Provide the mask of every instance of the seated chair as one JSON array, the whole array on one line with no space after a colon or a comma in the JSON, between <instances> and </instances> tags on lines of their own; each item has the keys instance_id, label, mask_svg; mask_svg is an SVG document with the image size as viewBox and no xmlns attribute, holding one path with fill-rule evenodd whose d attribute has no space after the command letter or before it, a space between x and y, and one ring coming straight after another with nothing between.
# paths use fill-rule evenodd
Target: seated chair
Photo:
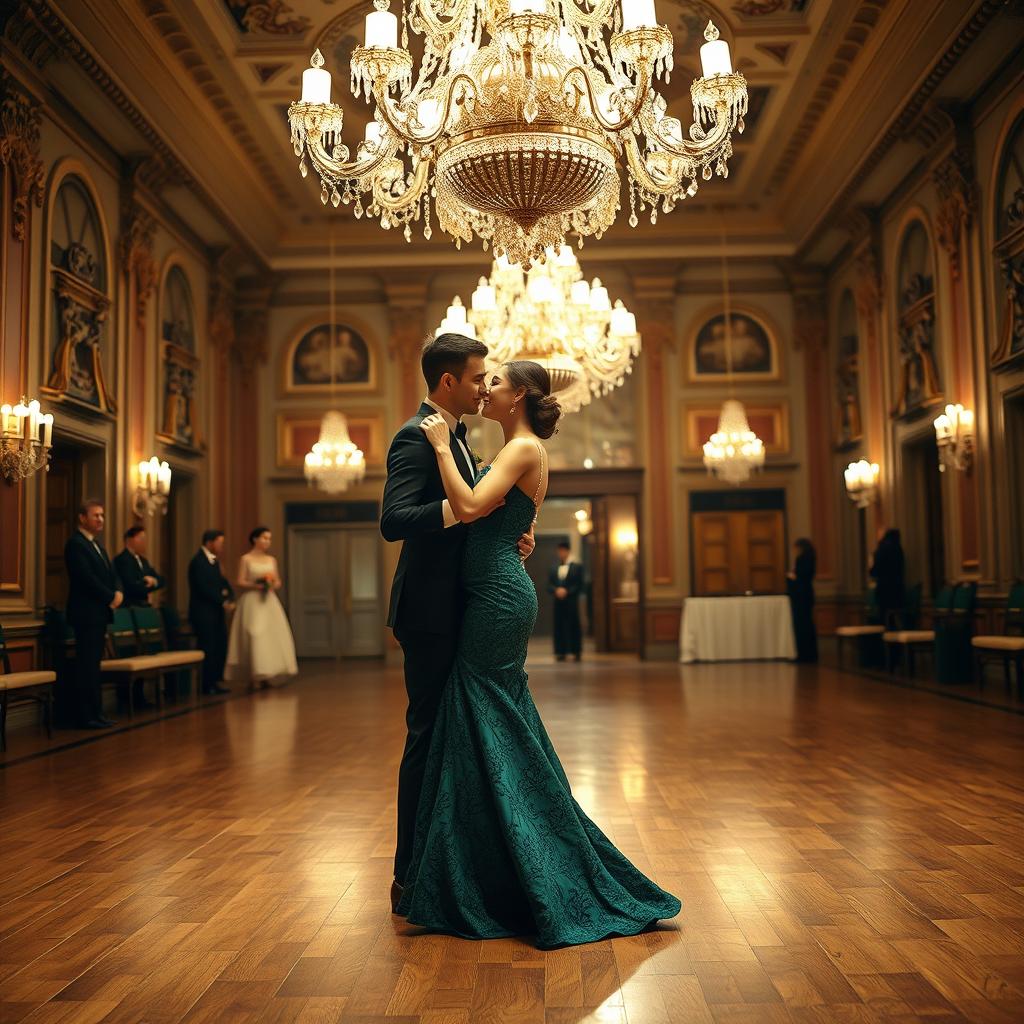
<instances>
[{"instance_id":1,"label":"seated chair","mask_svg":"<svg viewBox=\"0 0 1024 1024\"><path fill-rule=\"evenodd\" d=\"M948 613L936 617L935 662L936 682L953 684L969 682L972 674L971 647L970 642L974 624L974 615L977 583L971 581L960 583L955 587L953 601Z\"/></svg>"},{"instance_id":2,"label":"seated chair","mask_svg":"<svg viewBox=\"0 0 1024 1024\"><path fill-rule=\"evenodd\" d=\"M203 652L198 650L170 650L165 629L164 618L159 609L151 607L138 607L131 609L141 654L158 659L163 673L170 674L181 670L189 672L192 676L193 688L198 702L201 691L198 676L205 656Z\"/></svg>"},{"instance_id":3,"label":"seated chair","mask_svg":"<svg viewBox=\"0 0 1024 1024\"><path fill-rule=\"evenodd\" d=\"M916 651L933 647L936 633L934 629L925 630L907 627L917 623L920 611L922 586L919 582L910 589L907 594L906 606L901 614L903 629L887 629L883 634L883 641L886 645L887 657L887 666L890 672L894 671L897 652L902 651L905 674L909 677L914 674L914 655ZM952 607L954 587L943 586L936 596L933 614L940 617L948 613Z\"/></svg>"},{"instance_id":4,"label":"seated chair","mask_svg":"<svg viewBox=\"0 0 1024 1024\"><path fill-rule=\"evenodd\" d=\"M865 595L865 623L860 625L845 625L837 627L835 631L839 668L844 669L844 645L851 641L859 653L859 663L863 666L870 662L881 664L881 653L874 653L879 650L882 636L887 628L879 621L881 617L875 589L871 587Z\"/></svg>"},{"instance_id":5,"label":"seated chair","mask_svg":"<svg viewBox=\"0 0 1024 1024\"><path fill-rule=\"evenodd\" d=\"M980 689L984 687L984 666L986 660L1000 660L1003 664L1005 683L1008 690L1011 686L1010 663L1014 663L1019 697L1024 697L1024 583L1017 583L1010 590L1006 605L1004 625L1006 635L984 635L972 637L971 643L977 666L977 675Z\"/></svg>"},{"instance_id":6,"label":"seated chair","mask_svg":"<svg viewBox=\"0 0 1024 1024\"><path fill-rule=\"evenodd\" d=\"M119 606L113 613L113 619L107 628L107 657L100 662L101 679L106 683L113 683L118 687L118 691L127 701L130 716L134 716L134 682L138 680L154 682L154 700L157 706L161 705L160 681L161 667L153 656L147 656L143 653L131 609Z\"/></svg>"},{"instance_id":7,"label":"seated chair","mask_svg":"<svg viewBox=\"0 0 1024 1024\"><path fill-rule=\"evenodd\" d=\"M0 626L0 708L0 751L6 750L6 722L8 707L11 702L21 703L30 701L41 705L43 712L43 719L48 737L52 737L53 713L53 697L56 673L52 671L12 671L2 627Z\"/></svg>"}]
</instances>

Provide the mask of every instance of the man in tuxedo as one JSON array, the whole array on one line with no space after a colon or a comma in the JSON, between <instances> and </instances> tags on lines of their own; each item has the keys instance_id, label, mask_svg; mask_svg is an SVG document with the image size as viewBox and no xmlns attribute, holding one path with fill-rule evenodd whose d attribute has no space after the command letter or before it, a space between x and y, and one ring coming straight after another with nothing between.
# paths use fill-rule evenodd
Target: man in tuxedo
<instances>
[{"instance_id":1,"label":"man in tuxedo","mask_svg":"<svg viewBox=\"0 0 1024 1024\"><path fill-rule=\"evenodd\" d=\"M165 580L152 566L146 558L147 535L144 526L134 525L124 533L125 548L114 558L114 567L123 585L125 607L147 607L150 603L149 596L152 592L165 586ZM133 685L134 692L133 701L136 708L147 708L156 706L145 696L143 680L136 680Z\"/></svg>"},{"instance_id":2,"label":"man in tuxedo","mask_svg":"<svg viewBox=\"0 0 1024 1024\"><path fill-rule=\"evenodd\" d=\"M387 622L403 650L408 699L406 744L399 773L397 844L391 907L397 906L412 852L416 815L426 761L440 698L454 661L462 613L459 572L466 529L457 520L447 500L433 447L418 425L428 416L439 413L449 425L450 443L463 478L472 486L477 466L466 440L465 415L477 414L487 391L484 360L489 350L477 340L447 332L425 343L420 363L429 394L415 414L398 431L389 448L380 530L386 541L404 541L393 583ZM532 532L519 540L520 555L529 556L535 545Z\"/></svg>"},{"instance_id":3,"label":"man in tuxedo","mask_svg":"<svg viewBox=\"0 0 1024 1024\"><path fill-rule=\"evenodd\" d=\"M203 664L203 693L209 695L230 693L222 684L227 653L226 612L233 607L234 591L222 573L219 560L224 546L224 534L222 530L210 529L203 533L201 546L189 564L188 575L190 591L189 618L205 656Z\"/></svg>"},{"instance_id":4,"label":"man in tuxedo","mask_svg":"<svg viewBox=\"0 0 1024 1024\"><path fill-rule=\"evenodd\" d=\"M571 559L570 543L562 542L557 545L558 563L552 567L549 575L548 590L554 597L554 648L557 661L564 661L567 655L572 655L577 662L581 656L582 638L579 607L579 598L583 585L582 567Z\"/></svg>"},{"instance_id":5,"label":"man in tuxedo","mask_svg":"<svg viewBox=\"0 0 1024 1024\"><path fill-rule=\"evenodd\" d=\"M78 727L90 729L107 728L116 724L103 714L100 681L100 663L103 656L107 627L113 618L113 612L123 601L122 585L107 553L97 540L104 527L105 518L103 503L96 499L87 499L80 507L78 513L78 528L66 543L64 555L69 579L69 589L66 610L67 620L75 634L74 707Z\"/></svg>"},{"instance_id":6,"label":"man in tuxedo","mask_svg":"<svg viewBox=\"0 0 1024 1024\"><path fill-rule=\"evenodd\" d=\"M124 533L125 548L114 558L114 566L123 585L126 607L144 607L150 604L150 594L166 585L166 581L154 568L146 557L147 535L144 526L134 525Z\"/></svg>"}]
</instances>

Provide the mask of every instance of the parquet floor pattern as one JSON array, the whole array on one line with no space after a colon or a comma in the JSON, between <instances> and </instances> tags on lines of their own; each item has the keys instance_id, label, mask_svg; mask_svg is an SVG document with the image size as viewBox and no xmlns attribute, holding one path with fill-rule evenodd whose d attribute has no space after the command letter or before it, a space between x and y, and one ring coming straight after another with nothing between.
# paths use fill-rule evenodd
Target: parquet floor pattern
<instances>
[{"instance_id":1,"label":"parquet floor pattern","mask_svg":"<svg viewBox=\"0 0 1024 1024\"><path fill-rule=\"evenodd\" d=\"M1024 718L837 673L775 664L690 666L611 661L557 667L538 657L530 683L581 804L642 868L684 900L682 916L643 936L544 953L517 939L479 943L422 934L388 913L395 771L403 737L403 695L398 667L314 666L293 687L223 704L0 771L0 1020L7 1022L343 1022L347 1024L614 1024L828 1022L1024 1022Z\"/></svg>"}]
</instances>

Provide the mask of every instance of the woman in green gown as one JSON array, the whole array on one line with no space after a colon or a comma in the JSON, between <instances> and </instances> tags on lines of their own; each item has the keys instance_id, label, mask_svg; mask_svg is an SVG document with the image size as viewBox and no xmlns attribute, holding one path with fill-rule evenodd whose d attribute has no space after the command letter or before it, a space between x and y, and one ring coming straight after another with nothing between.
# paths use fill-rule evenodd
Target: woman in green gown
<instances>
[{"instance_id":1,"label":"woman in green gown","mask_svg":"<svg viewBox=\"0 0 1024 1024\"><path fill-rule=\"evenodd\" d=\"M448 498L456 515L470 526L464 552L463 573L466 603L458 651L436 722L418 810L413 857L397 912L414 924L472 939L532 935L543 949L637 933L680 912L680 901L651 882L622 855L572 798L569 783L542 724L528 688L524 663L537 612L536 592L517 552L516 541L535 521L547 487L546 456L542 440L551 436L561 412L546 369L531 361L515 361L494 373L482 415L502 424L506 444L471 489L462 478L452 456L448 427L439 415L427 418L421 426L435 449Z\"/></svg>"}]
</instances>

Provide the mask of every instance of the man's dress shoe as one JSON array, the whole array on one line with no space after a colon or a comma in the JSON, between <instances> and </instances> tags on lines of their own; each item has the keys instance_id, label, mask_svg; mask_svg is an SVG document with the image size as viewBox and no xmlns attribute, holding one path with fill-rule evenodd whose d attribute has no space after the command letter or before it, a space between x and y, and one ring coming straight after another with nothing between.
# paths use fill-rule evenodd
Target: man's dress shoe
<instances>
[{"instance_id":1,"label":"man's dress shoe","mask_svg":"<svg viewBox=\"0 0 1024 1024\"><path fill-rule=\"evenodd\" d=\"M393 881L391 886L390 893L391 909L393 914L398 912L397 911L398 906L403 894L403 887L396 882L398 881Z\"/></svg>"}]
</instances>

